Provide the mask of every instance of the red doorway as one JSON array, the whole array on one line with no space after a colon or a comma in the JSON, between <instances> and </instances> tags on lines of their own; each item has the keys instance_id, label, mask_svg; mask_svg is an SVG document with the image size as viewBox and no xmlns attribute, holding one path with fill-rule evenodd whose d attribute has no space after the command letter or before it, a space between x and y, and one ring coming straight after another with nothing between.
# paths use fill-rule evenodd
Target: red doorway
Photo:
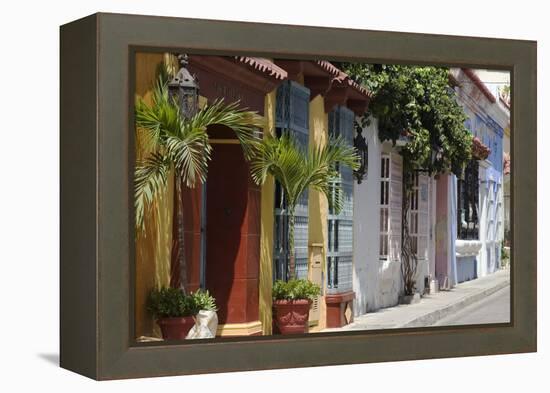
<instances>
[{"instance_id":1,"label":"red doorway","mask_svg":"<svg viewBox=\"0 0 550 393\"><path fill-rule=\"evenodd\" d=\"M260 189L251 180L248 164L244 158L240 144L231 130L221 127L212 127L209 132L213 147L212 158L209 165L206 192L206 253L205 286L217 300L219 324L252 322L258 320L258 293L260 222Z\"/></svg>"}]
</instances>

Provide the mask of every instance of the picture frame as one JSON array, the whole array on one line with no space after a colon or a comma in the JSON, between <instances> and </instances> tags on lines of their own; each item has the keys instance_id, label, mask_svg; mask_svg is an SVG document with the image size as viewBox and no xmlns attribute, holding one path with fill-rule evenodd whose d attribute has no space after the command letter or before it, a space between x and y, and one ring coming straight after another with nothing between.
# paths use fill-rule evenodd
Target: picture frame
<instances>
[{"instance_id":1,"label":"picture frame","mask_svg":"<svg viewBox=\"0 0 550 393\"><path fill-rule=\"evenodd\" d=\"M532 41L314 27L132 15L98 13L60 27L61 128L60 133L60 225L60 367L99 380L375 362L530 352L537 350L536 243L537 204L536 135L536 42ZM512 250L511 279L511 322L506 324L477 325L346 332L284 337L276 336L225 338L171 344L135 343L133 337L133 188L133 57L138 50L163 52L168 50L200 54L248 55L268 57L276 55L294 59L327 59L384 63L492 68L511 71L511 125L512 131L511 204Z\"/></svg>"}]
</instances>

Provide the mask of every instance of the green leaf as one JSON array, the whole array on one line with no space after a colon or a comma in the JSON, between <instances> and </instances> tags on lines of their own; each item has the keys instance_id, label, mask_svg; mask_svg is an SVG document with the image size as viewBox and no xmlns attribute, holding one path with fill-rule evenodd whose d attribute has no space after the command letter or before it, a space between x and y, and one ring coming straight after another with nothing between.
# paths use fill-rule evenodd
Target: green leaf
<instances>
[{"instance_id":1,"label":"green leaf","mask_svg":"<svg viewBox=\"0 0 550 393\"><path fill-rule=\"evenodd\" d=\"M207 130L212 125L226 126L233 131L239 140L246 158L251 160L255 155L262 136L256 131L264 127L257 113L240 108L238 101L227 105L221 99L201 109L189 119L182 116L179 108L170 96L168 89L168 71L160 72L153 91L151 105L137 97L135 105L135 119L137 129L142 131L142 139L147 151L152 151L148 156L136 163L135 174L136 224L138 228L143 228L143 218L147 208L151 205L157 196L167 185L167 173L170 167L175 169L175 175L182 179L189 188L205 181L212 148L209 142Z\"/></svg>"}]
</instances>

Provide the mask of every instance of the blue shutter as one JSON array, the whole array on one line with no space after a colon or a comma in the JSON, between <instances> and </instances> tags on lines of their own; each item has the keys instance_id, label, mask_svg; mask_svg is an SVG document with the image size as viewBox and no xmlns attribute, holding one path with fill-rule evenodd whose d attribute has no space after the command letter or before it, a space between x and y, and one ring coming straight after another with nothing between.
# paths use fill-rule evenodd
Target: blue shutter
<instances>
[{"instance_id":1,"label":"blue shutter","mask_svg":"<svg viewBox=\"0 0 550 393\"><path fill-rule=\"evenodd\" d=\"M344 205L342 210L337 215L333 208L329 209L328 224L329 240L327 256L327 267L328 265L327 283L328 293L336 293L348 291L352 289L352 261L353 239L353 173L352 169L346 166L339 166L340 177L338 181L341 185L344 199ZM334 138L341 137L351 146L353 146L354 122L354 112L345 107L340 106L329 113L329 135Z\"/></svg>"},{"instance_id":2,"label":"blue shutter","mask_svg":"<svg viewBox=\"0 0 550 393\"><path fill-rule=\"evenodd\" d=\"M275 123L278 136L285 130L292 134L307 152L309 144L309 99L310 93L308 89L292 81L286 81L277 88ZM285 206L281 204L281 186L276 183L275 198L275 228L274 251L274 279L288 279L288 218L285 212ZM295 247L296 273L298 278L307 278L308 266L308 193L306 190L300 198L295 210Z\"/></svg>"}]
</instances>

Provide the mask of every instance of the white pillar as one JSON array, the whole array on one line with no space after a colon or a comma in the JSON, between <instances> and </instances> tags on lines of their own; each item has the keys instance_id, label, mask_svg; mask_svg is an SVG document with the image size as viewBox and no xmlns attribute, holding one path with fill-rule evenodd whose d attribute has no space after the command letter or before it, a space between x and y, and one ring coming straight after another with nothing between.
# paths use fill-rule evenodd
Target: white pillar
<instances>
[{"instance_id":1,"label":"white pillar","mask_svg":"<svg viewBox=\"0 0 550 393\"><path fill-rule=\"evenodd\" d=\"M380 180L381 144L378 137L377 121L373 120L369 126L364 129L362 133L368 144L368 172L361 184L354 183L354 187L353 254L354 261L353 268L353 287L356 297L354 307L354 312L356 316L375 310L379 307L376 302L376 297L379 287L379 252L380 198Z\"/></svg>"}]
</instances>

